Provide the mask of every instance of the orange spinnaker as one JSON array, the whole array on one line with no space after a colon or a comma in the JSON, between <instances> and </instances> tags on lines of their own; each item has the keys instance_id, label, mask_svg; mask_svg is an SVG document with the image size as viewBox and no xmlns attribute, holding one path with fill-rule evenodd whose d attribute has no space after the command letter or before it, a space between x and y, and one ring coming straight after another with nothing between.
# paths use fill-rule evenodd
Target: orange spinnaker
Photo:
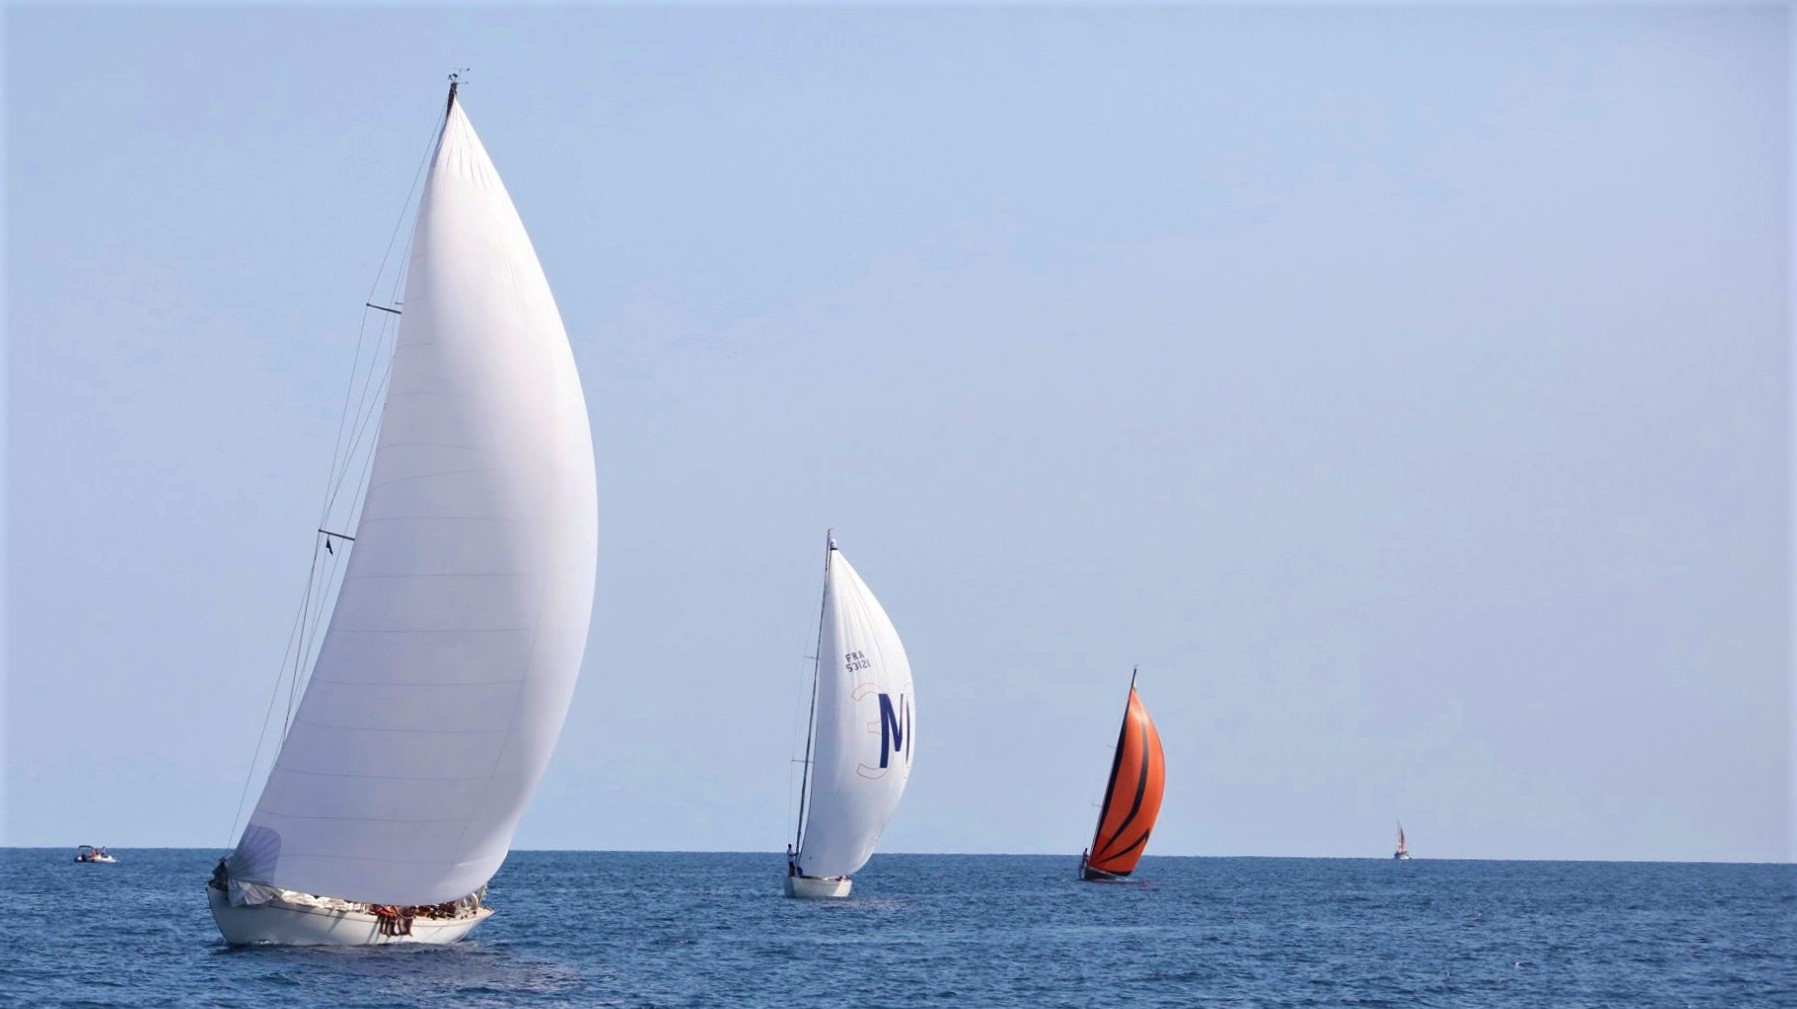
<instances>
[{"instance_id":1,"label":"orange spinnaker","mask_svg":"<svg viewBox=\"0 0 1797 1009\"><path fill-rule=\"evenodd\" d=\"M1087 864L1094 869L1113 875L1126 875L1136 868L1160 809L1164 786L1164 757L1160 737L1132 683L1112 771Z\"/></svg>"}]
</instances>

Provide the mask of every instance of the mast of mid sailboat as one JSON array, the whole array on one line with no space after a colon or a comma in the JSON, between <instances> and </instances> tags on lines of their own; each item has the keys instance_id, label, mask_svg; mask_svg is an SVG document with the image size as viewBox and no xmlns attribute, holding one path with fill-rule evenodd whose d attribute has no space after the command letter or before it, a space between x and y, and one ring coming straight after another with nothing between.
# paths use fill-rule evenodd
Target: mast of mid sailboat
<instances>
[{"instance_id":1,"label":"mast of mid sailboat","mask_svg":"<svg viewBox=\"0 0 1797 1009\"><path fill-rule=\"evenodd\" d=\"M828 587L831 557L836 548L832 528L826 532L826 547L823 577L823 587L820 592L820 614L818 622L818 636L813 655L814 671L807 729L805 755L803 760L798 821L795 826L795 840L788 849L788 876L795 877L799 875L798 855L802 848L813 744L816 729L818 684L821 670L825 610L828 602Z\"/></svg>"}]
</instances>

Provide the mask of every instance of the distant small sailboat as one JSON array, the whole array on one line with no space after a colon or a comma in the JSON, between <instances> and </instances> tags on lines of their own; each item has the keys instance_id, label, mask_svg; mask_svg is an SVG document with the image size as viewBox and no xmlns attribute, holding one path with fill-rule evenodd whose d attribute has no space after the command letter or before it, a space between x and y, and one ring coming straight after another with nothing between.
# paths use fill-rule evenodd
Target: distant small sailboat
<instances>
[{"instance_id":1,"label":"distant small sailboat","mask_svg":"<svg viewBox=\"0 0 1797 1009\"><path fill-rule=\"evenodd\" d=\"M1093 842L1081 858L1080 879L1087 881L1120 881L1136 868L1158 816L1164 789L1164 755L1160 737L1135 687L1136 674L1133 670L1123 721Z\"/></svg>"},{"instance_id":2,"label":"distant small sailboat","mask_svg":"<svg viewBox=\"0 0 1797 1009\"><path fill-rule=\"evenodd\" d=\"M105 848L88 845L80 845L73 860L77 863L116 863L117 859L108 853Z\"/></svg>"},{"instance_id":3,"label":"distant small sailboat","mask_svg":"<svg viewBox=\"0 0 1797 1009\"><path fill-rule=\"evenodd\" d=\"M915 694L907 656L895 628L878 601L838 549L832 536L827 538L824 584L814 676L812 709L800 795L799 825L789 851L784 895L799 898L842 898L850 894L853 875L866 863L905 791L915 747Z\"/></svg>"},{"instance_id":4,"label":"distant small sailboat","mask_svg":"<svg viewBox=\"0 0 1797 1009\"><path fill-rule=\"evenodd\" d=\"M1396 849L1392 857L1396 860L1410 860L1412 856L1407 848L1405 833L1401 821L1398 824L1398 837Z\"/></svg>"},{"instance_id":5,"label":"distant small sailboat","mask_svg":"<svg viewBox=\"0 0 1797 1009\"><path fill-rule=\"evenodd\" d=\"M206 889L211 912L227 943L241 944L357 945L455 942L493 913L482 901L556 744L582 663L594 591L597 542L595 470L587 408L568 339L541 266L508 193L459 103L453 78L416 218L400 322L357 535L316 661L253 813L229 857L220 860ZM333 554L353 538L320 530Z\"/></svg>"}]
</instances>

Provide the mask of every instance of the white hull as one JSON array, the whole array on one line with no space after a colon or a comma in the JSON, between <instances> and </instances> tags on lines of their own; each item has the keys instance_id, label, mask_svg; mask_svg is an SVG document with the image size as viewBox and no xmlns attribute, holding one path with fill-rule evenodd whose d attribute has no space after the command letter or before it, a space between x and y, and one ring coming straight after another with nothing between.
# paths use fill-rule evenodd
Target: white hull
<instances>
[{"instance_id":1,"label":"white hull","mask_svg":"<svg viewBox=\"0 0 1797 1009\"><path fill-rule=\"evenodd\" d=\"M827 899L846 898L850 893L853 881L847 877L825 878L788 875L785 879L784 892L787 897L806 899Z\"/></svg>"},{"instance_id":2,"label":"white hull","mask_svg":"<svg viewBox=\"0 0 1797 1009\"><path fill-rule=\"evenodd\" d=\"M231 945L359 946L402 943L441 944L457 942L494 912L482 907L472 915L450 919L415 918L409 935L381 935L378 917L369 912L272 904L232 907L226 894L208 885L207 894L213 917L223 937Z\"/></svg>"}]
</instances>

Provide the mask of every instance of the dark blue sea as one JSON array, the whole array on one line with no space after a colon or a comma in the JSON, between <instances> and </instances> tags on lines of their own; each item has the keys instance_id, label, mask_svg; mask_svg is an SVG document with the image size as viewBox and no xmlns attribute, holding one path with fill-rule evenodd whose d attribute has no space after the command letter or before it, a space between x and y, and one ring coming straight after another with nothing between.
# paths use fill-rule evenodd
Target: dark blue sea
<instances>
[{"instance_id":1,"label":"dark blue sea","mask_svg":"<svg viewBox=\"0 0 1797 1009\"><path fill-rule=\"evenodd\" d=\"M669 1007L1171 1006L1712 1007L1797 1007L1797 866L1148 857L1129 885L1076 884L1074 857L876 855L845 903L806 903L780 897L780 854L514 852L489 888L498 913L460 946L354 949L226 948L213 927L202 892L216 851L116 850L118 865L76 865L67 850L6 849L0 863L7 913L0 917L0 1005L94 1007L393 1007L572 1006Z\"/></svg>"}]
</instances>

